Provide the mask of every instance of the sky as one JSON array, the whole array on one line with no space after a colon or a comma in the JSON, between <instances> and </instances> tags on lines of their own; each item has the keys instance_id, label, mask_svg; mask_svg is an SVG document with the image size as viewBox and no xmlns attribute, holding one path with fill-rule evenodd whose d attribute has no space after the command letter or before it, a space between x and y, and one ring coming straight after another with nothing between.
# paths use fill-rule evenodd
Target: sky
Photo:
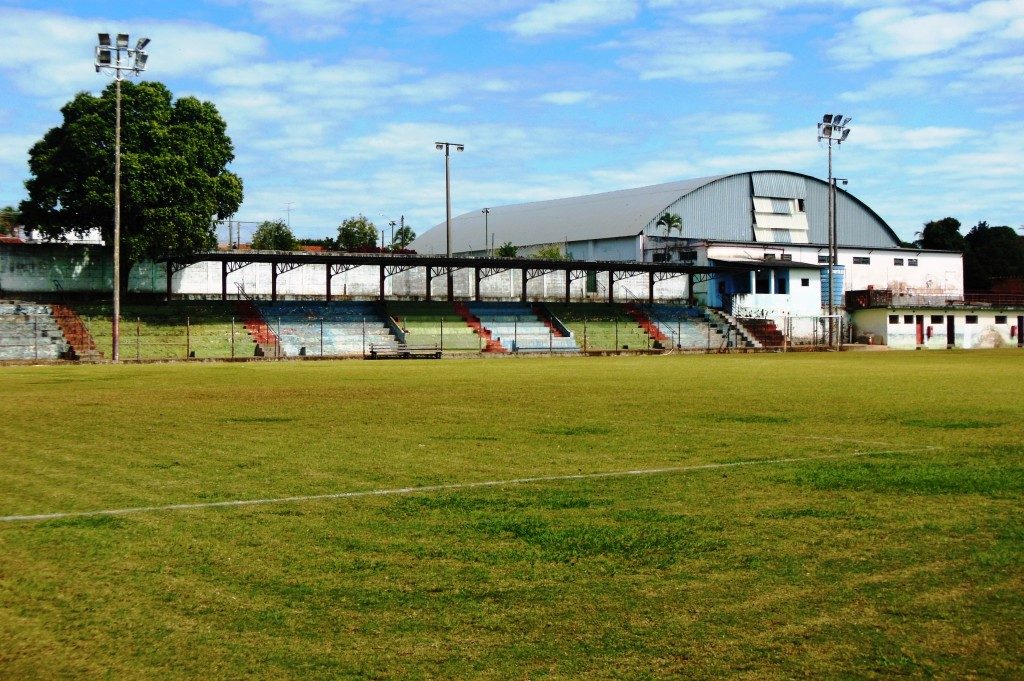
<instances>
[{"instance_id":1,"label":"sky","mask_svg":"<svg viewBox=\"0 0 1024 681\"><path fill-rule=\"evenodd\" d=\"M444 156L433 147L436 140L463 143L466 152L451 156L452 214L498 205L579 195L733 172L776 168L827 177L827 151L816 139L816 124L826 112L852 116L850 139L834 152L835 175L908 241L930 220L953 215L968 227L983 219L994 225L1024 226L1024 0L957 1L849 0L742 0L714 3L703 0L389 0L188 0L106 4L76 0L0 0L0 206L24 199L28 149L60 120L60 107L82 90L98 94L112 78L92 68L98 31L151 38L145 80L161 80L177 96L193 95L213 103L226 121L237 155L230 168L244 179L245 200L235 218L249 223L284 218L299 237L334 236L342 219L362 213L381 226L402 215L419 234L445 219Z\"/></svg>"}]
</instances>

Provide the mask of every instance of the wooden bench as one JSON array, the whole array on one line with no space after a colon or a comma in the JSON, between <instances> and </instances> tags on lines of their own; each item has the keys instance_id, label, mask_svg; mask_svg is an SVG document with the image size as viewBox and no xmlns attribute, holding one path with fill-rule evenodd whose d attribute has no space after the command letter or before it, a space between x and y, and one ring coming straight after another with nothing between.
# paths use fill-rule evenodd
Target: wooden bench
<instances>
[{"instance_id":1,"label":"wooden bench","mask_svg":"<svg viewBox=\"0 0 1024 681\"><path fill-rule=\"evenodd\" d=\"M443 356L437 345L410 345L402 343L396 344L371 344L369 350L369 359L439 359Z\"/></svg>"}]
</instances>

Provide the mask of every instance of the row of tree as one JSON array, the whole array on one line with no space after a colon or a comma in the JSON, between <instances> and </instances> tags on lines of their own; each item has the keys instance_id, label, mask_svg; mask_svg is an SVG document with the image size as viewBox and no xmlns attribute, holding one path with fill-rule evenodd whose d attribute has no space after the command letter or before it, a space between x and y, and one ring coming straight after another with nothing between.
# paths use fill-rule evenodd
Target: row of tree
<instances>
[{"instance_id":1,"label":"row of tree","mask_svg":"<svg viewBox=\"0 0 1024 681\"><path fill-rule=\"evenodd\" d=\"M379 228L370 220L361 214L344 220L338 228L337 238L297 239L286 223L281 220L266 221L260 224L252 236L251 247L258 250L279 250L283 251L296 250L304 245L319 246L327 250L336 250L346 252L362 252L384 250L395 252L403 252L415 238L416 234L410 226L405 225L395 230L390 244L384 246L378 238Z\"/></svg>"},{"instance_id":2,"label":"row of tree","mask_svg":"<svg viewBox=\"0 0 1024 681\"><path fill-rule=\"evenodd\" d=\"M1024 278L1024 238L1009 226L992 226L981 220L964 235L960 232L961 224L956 218L948 217L926 223L915 241L903 245L910 247L963 252L964 256L964 288L973 292L991 289L998 280Z\"/></svg>"}]
</instances>

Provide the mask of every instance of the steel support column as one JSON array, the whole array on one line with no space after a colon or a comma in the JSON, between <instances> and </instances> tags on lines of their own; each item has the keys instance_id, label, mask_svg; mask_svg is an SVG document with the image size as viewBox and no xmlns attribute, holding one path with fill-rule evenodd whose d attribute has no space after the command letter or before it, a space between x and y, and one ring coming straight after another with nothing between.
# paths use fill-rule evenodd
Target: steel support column
<instances>
[{"instance_id":1,"label":"steel support column","mask_svg":"<svg viewBox=\"0 0 1024 681\"><path fill-rule=\"evenodd\" d=\"M227 298L227 289L228 267L228 261L222 261L222 283L221 300L226 302Z\"/></svg>"},{"instance_id":2,"label":"steel support column","mask_svg":"<svg viewBox=\"0 0 1024 681\"><path fill-rule=\"evenodd\" d=\"M649 304L653 304L654 302L655 273L652 271L648 273L648 296Z\"/></svg>"},{"instance_id":3,"label":"steel support column","mask_svg":"<svg viewBox=\"0 0 1024 681\"><path fill-rule=\"evenodd\" d=\"M480 301L480 283L481 279L480 274L480 267L473 267L474 277L474 301Z\"/></svg>"},{"instance_id":4,"label":"steel support column","mask_svg":"<svg viewBox=\"0 0 1024 681\"><path fill-rule=\"evenodd\" d=\"M431 301L432 271L432 266L428 264L425 269L426 271L426 278L425 299L427 302Z\"/></svg>"},{"instance_id":5,"label":"steel support column","mask_svg":"<svg viewBox=\"0 0 1024 681\"><path fill-rule=\"evenodd\" d=\"M614 300L613 288L614 282L614 272L610 270L608 272L608 302L613 304Z\"/></svg>"},{"instance_id":6,"label":"steel support column","mask_svg":"<svg viewBox=\"0 0 1024 681\"><path fill-rule=\"evenodd\" d=\"M385 271L385 265L382 264L379 268L379 300L385 300L385 280L386 276Z\"/></svg>"},{"instance_id":7,"label":"steel support column","mask_svg":"<svg viewBox=\"0 0 1024 681\"><path fill-rule=\"evenodd\" d=\"M526 303L527 299L527 269L524 267L521 271L521 301Z\"/></svg>"}]
</instances>

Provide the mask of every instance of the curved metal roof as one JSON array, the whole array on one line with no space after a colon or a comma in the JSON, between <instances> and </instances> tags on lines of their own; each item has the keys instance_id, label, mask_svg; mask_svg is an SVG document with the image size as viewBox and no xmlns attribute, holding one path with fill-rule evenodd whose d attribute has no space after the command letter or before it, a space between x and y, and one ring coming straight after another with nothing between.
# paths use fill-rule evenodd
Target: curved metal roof
<instances>
[{"instance_id":1,"label":"curved metal roof","mask_svg":"<svg viewBox=\"0 0 1024 681\"><path fill-rule=\"evenodd\" d=\"M496 245L509 241L518 246L528 246L552 243L633 237L644 231L668 208L693 192L727 178L752 177L760 173L811 180L827 188L827 183L817 178L790 171L767 170L725 174L582 196L502 206L489 207L488 226ZM452 217L452 253L459 253L485 250L485 217L480 209ZM409 247L420 253L444 253L446 249L446 224L442 222L419 236ZM886 234L875 236L883 241L899 243L898 237L871 209L851 195L840 189L842 194L852 199L881 225ZM705 234L701 238L732 239L739 235L723 234ZM723 192L722 201L736 204L737 196ZM701 212L717 211L714 199L710 204L702 205ZM742 210L749 215L749 189L746 204ZM711 225L720 221L709 215ZM729 206L734 212L739 206ZM750 240L754 241L751 229Z\"/></svg>"}]
</instances>

